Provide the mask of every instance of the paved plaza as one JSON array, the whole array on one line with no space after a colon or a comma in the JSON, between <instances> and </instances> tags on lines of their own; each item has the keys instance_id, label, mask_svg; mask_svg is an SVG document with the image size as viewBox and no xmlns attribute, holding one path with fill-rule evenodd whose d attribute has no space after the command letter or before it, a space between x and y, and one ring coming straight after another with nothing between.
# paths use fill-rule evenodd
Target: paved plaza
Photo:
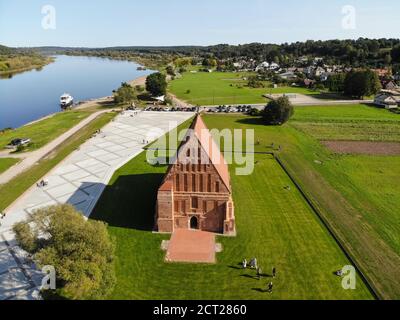
<instances>
[{"instance_id":1,"label":"paved plaza","mask_svg":"<svg viewBox=\"0 0 400 320\"><path fill-rule=\"evenodd\" d=\"M26 219L36 209L54 204L67 203L72 204L88 218L97 201L116 170L142 152L146 141L152 142L170 130L192 117L193 113L132 112L128 111L118 116L101 130L102 131L85 143L49 173L44 179L48 184L44 187L33 186L11 206L6 211L6 217L1 221L0 232L0 300L7 299L32 299L39 298L37 287L41 284L42 275L35 268L25 253L17 246L11 229L14 223Z\"/></svg>"},{"instance_id":2,"label":"paved plaza","mask_svg":"<svg viewBox=\"0 0 400 320\"><path fill-rule=\"evenodd\" d=\"M215 234L212 233L194 230L176 229L173 233L168 245L165 260L168 262L202 263L215 263L216 259L215 252L216 254Z\"/></svg>"}]
</instances>

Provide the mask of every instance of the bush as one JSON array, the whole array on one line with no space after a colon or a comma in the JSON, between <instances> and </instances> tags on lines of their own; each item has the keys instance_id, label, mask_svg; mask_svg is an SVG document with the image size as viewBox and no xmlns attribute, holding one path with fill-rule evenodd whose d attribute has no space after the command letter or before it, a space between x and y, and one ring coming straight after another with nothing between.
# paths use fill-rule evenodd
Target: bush
<instances>
[{"instance_id":1,"label":"bush","mask_svg":"<svg viewBox=\"0 0 400 320\"><path fill-rule=\"evenodd\" d=\"M149 75L146 80L146 90L152 94L154 96L161 96L166 94L167 84L165 75L160 73L154 73L150 75Z\"/></svg>"},{"instance_id":2,"label":"bush","mask_svg":"<svg viewBox=\"0 0 400 320\"><path fill-rule=\"evenodd\" d=\"M133 87L127 83L123 82L118 90L114 92L114 99L115 103L119 104L122 103L132 103L136 97L136 95L135 91Z\"/></svg>"},{"instance_id":3,"label":"bush","mask_svg":"<svg viewBox=\"0 0 400 320\"><path fill-rule=\"evenodd\" d=\"M36 210L27 221L16 224L13 228L18 242L21 247L33 255L33 259L39 266L52 265L56 269L57 292L70 299L97 299L105 297L113 288L115 283L114 258L115 245L108 233L105 223L86 219L70 205L58 205Z\"/></svg>"},{"instance_id":4,"label":"bush","mask_svg":"<svg viewBox=\"0 0 400 320\"><path fill-rule=\"evenodd\" d=\"M287 122L291 118L294 113L294 109L292 105L287 97L281 97L277 99L270 101L263 111L262 110L262 115L265 122L270 125L281 125Z\"/></svg>"}]
</instances>

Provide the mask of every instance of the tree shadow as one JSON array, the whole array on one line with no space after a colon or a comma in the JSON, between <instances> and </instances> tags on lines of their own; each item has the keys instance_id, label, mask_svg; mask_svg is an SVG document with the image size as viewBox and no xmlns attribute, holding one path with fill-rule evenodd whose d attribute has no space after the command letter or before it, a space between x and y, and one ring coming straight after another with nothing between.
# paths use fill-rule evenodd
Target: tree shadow
<instances>
[{"instance_id":1,"label":"tree shadow","mask_svg":"<svg viewBox=\"0 0 400 320\"><path fill-rule=\"evenodd\" d=\"M266 290L259 288L252 288L253 291L256 291L262 293L268 292Z\"/></svg>"},{"instance_id":2,"label":"tree shadow","mask_svg":"<svg viewBox=\"0 0 400 320\"><path fill-rule=\"evenodd\" d=\"M102 194L93 211L90 217L91 219L105 222L110 226L114 227L127 228L145 231L152 231L154 226L155 211L158 189L162 182L164 174L144 174L124 176L119 176L113 184L107 186Z\"/></svg>"}]
</instances>

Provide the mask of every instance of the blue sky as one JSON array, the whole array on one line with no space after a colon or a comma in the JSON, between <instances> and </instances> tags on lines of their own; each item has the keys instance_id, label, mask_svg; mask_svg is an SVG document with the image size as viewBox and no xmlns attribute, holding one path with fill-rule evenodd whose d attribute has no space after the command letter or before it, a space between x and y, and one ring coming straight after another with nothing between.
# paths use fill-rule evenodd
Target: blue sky
<instances>
[{"instance_id":1,"label":"blue sky","mask_svg":"<svg viewBox=\"0 0 400 320\"><path fill-rule=\"evenodd\" d=\"M281 1L269 0L113 0L0 0L0 44L11 46L46 46L44 45L99 47L126 45L208 45L222 43L234 44L255 42L276 43L303 41L309 39L319 40L367 37L372 38L389 37L398 38L400 34L400 2L396 0L342 0L319 1L313 0L287 0ZM44 16L41 12L43 5L52 5L56 11L56 29L42 29L42 20ZM350 4L355 8L356 29L342 29L342 7Z\"/></svg>"}]
</instances>

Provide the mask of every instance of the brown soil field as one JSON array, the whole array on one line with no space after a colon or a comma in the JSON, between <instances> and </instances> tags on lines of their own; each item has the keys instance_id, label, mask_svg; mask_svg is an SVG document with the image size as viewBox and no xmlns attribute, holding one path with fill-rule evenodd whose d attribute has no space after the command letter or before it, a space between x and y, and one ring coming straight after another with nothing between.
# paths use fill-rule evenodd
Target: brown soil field
<instances>
[{"instance_id":1,"label":"brown soil field","mask_svg":"<svg viewBox=\"0 0 400 320\"><path fill-rule=\"evenodd\" d=\"M385 155L389 156L396 155L400 155L400 143L396 142L382 142L360 141L322 141L322 144L326 146L330 150L336 153L343 154L353 154L376 155Z\"/></svg>"}]
</instances>

